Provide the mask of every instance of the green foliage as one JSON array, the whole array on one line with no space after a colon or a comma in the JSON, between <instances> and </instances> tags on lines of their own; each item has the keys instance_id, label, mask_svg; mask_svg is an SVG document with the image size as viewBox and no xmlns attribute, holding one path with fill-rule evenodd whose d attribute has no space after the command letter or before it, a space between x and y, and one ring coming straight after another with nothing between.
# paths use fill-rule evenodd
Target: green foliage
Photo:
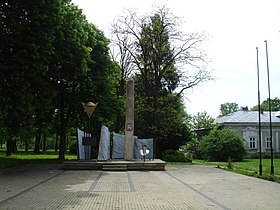
<instances>
[{"instance_id":1,"label":"green foliage","mask_svg":"<svg viewBox=\"0 0 280 210\"><path fill-rule=\"evenodd\" d=\"M59 9L64 1L39 0L35 2L17 0L13 1L3 0L0 5L0 26L1 30L0 39L0 93L1 119L4 123L9 137L7 140L9 145L11 141L23 136L27 136L25 131L32 130L38 126L33 125L40 124L40 128L45 121L45 117L49 115L49 107L53 98L53 87L47 85L50 78L46 76L50 66L49 62L54 52L54 48L53 43L55 39L54 28L58 24L57 20L59 15ZM7 154L12 153L8 145L7 150Z\"/></svg>"},{"instance_id":2,"label":"green foliage","mask_svg":"<svg viewBox=\"0 0 280 210\"><path fill-rule=\"evenodd\" d=\"M199 112L195 115L188 115L186 118L186 122L191 130L192 132L192 139L182 146L180 148L189 153L193 155L194 158L201 158L201 153L198 146L199 142L202 138L203 136L209 134L210 130L214 128L215 124L214 123L214 118L213 118L207 114L207 112L203 111L205 112Z\"/></svg>"},{"instance_id":3,"label":"green foliage","mask_svg":"<svg viewBox=\"0 0 280 210\"><path fill-rule=\"evenodd\" d=\"M243 139L239 134L234 131L229 129L225 129L221 130L214 129L206 136L204 136L199 146L202 153L202 154L206 160L215 161L227 161L229 157L231 157L233 161L241 161L244 157L246 154L246 149L244 144Z\"/></svg>"},{"instance_id":4,"label":"green foliage","mask_svg":"<svg viewBox=\"0 0 280 210\"><path fill-rule=\"evenodd\" d=\"M168 162L192 162L192 157L180 151L174 150L165 150L163 153L163 160L167 161Z\"/></svg>"},{"instance_id":5,"label":"green foliage","mask_svg":"<svg viewBox=\"0 0 280 210\"><path fill-rule=\"evenodd\" d=\"M270 100L271 104L271 111L280 111L280 99L278 97L274 97L276 98ZM261 103L261 110L264 111L269 111L269 105L268 100L269 99L265 100ZM258 105L257 105L253 107L252 106L251 111L258 111Z\"/></svg>"},{"instance_id":6,"label":"green foliage","mask_svg":"<svg viewBox=\"0 0 280 210\"><path fill-rule=\"evenodd\" d=\"M168 31L167 24L165 17L161 16L162 14L157 13L150 17L150 18L143 26L141 30L139 42L139 46L141 46L138 56L138 60L141 61L141 72L140 76L142 81L143 89L146 95L157 96L158 94L162 94L167 91L169 92L174 91L178 84L179 80L179 76L174 64L174 62L170 62L174 55L170 45L170 32Z\"/></svg>"},{"instance_id":7,"label":"green foliage","mask_svg":"<svg viewBox=\"0 0 280 210\"><path fill-rule=\"evenodd\" d=\"M215 126L214 119L214 118L209 115L208 115L206 111L202 112L198 112L197 115L191 116L190 117L190 125L193 130L206 129L211 129Z\"/></svg>"},{"instance_id":8,"label":"green foliage","mask_svg":"<svg viewBox=\"0 0 280 210\"><path fill-rule=\"evenodd\" d=\"M5 110L1 119L4 120L10 137L17 135L23 129L29 129L34 121L34 113L38 105L37 100L42 99L39 94L46 90L43 85L46 73L48 70L48 61L53 51L52 43L55 38L53 32L53 26L56 22L58 11L58 7L62 1L52 1L38 0L36 3L28 1L9 1L3 0L0 5L0 25L1 23L0 48L0 81L1 103L1 110ZM46 97L45 100L39 101L44 104L50 98Z\"/></svg>"},{"instance_id":9,"label":"green foliage","mask_svg":"<svg viewBox=\"0 0 280 210\"><path fill-rule=\"evenodd\" d=\"M180 146L190 139L190 133L184 121L186 116L182 100L180 95L174 93L174 91L178 85L179 81L179 75L174 62L171 61L174 54L171 48L170 41L170 33L168 29L168 24L165 16L160 16L164 14L157 13L149 18L144 24L141 29L140 38L138 41L137 61L138 60L140 73L135 76L136 86L135 108L136 128L137 135L143 137L153 137L156 141L156 146L157 156L160 157L163 151L169 149L177 150Z\"/></svg>"},{"instance_id":10,"label":"green foliage","mask_svg":"<svg viewBox=\"0 0 280 210\"><path fill-rule=\"evenodd\" d=\"M195 159L202 159L202 155L199 147L199 140L196 138L192 138L191 140L187 142L183 145L180 148L181 151L184 151L184 153L189 154Z\"/></svg>"},{"instance_id":11,"label":"green foliage","mask_svg":"<svg viewBox=\"0 0 280 210\"><path fill-rule=\"evenodd\" d=\"M9 136L8 142L19 139L27 145L31 143L32 136L38 136L35 148L39 149L41 133L51 136L59 133L60 141L61 158L64 158L67 131L73 127L82 127L83 121L83 109L80 103L88 100L100 103L95 113L95 132L97 136L102 123L111 125L117 108L124 105L115 98L116 85L113 77L118 74L118 70L111 61L109 54L108 40L101 31L87 21L81 10L67 0L39 0L34 2L17 0L13 1L3 0L0 4L0 26L1 30L0 39L0 123L4 136ZM11 152L8 145L7 150L10 156Z\"/></svg>"},{"instance_id":12,"label":"green foliage","mask_svg":"<svg viewBox=\"0 0 280 210\"><path fill-rule=\"evenodd\" d=\"M155 148L157 157L161 157L163 151L169 149L178 150L180 146L184 144L191 139L190 131L187 126L184 122L184 118L185 114L182 107L183 107L180 97L171 94L165 97L161 97L158 104L158 109L156 109L149 104L145 98L140 98L136 100L135 107L136 107L135 114L136 122L137 122L135 130L137 135L141 138L145 138L150 137L154 138L156 143Z\"/></svg>"},{"instance_id":13,"label":"green foliage","mask_svg":"<svg viewBox=\"0 0 280 210\"><path fill-rule=\"evenodd\" d=\"M220 113L219 117L221 117L237 111L239 110L239 107L237 103L232 103L226 102L228 103L224 103L220 105Z\"/></svg>"},{"instance_id":14,"label":"green foliage","mask_svg":"<svg viewBox=\"0 0 280 210\"><path fill-rule=\"evenodd\" d=\"M70 144L69 149L69 153L72 154L77 154L78 149L77 146L77 141L71 141Z\"/></svg>"}]
</instances>

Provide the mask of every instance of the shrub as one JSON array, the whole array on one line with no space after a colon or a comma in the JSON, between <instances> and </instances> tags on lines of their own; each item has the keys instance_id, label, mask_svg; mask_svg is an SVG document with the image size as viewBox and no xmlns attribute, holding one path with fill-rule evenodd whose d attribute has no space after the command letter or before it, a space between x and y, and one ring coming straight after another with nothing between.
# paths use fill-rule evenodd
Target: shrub
<instances>
[{"instance_id":1,"label":"shrub","mask_svg":"<svg viewBox=\"0 0 280 210\"><path fill-rule=\"evenodd\" d=\"M179 149L179 151L181 151L185 153L186 154L187 154L193 158L191 159L201 159L201 153L198 147L199 141L196 139L194 138L192 139L184 145L182 145Z\"/></svg>"},{"instance_id":2,"label":"shrub","mask_svg":"<svg viewBox=\"0 0 280 210\"><path fill-rule=\"evenodd\" d=\"M203 156L206 160L215 161L228 161L229 156L230 157L232 161L242 161L243 159L246 154L246 149L244 144L243 139L238 133L234 131L229 129L225 129L221 130L214 129L206 136L204 136L199 146Z\"/></svg>"},{"instance_id":3,"label":"shrub","mask_svg":"<svg viewBox=\"0 0 280 210\"><path fill-rule=\"evenodd\" d=\"M163 159L168 162L192 162L192 160L191 156L186 155L182 152L174 150L167 150L163 152Z\"/></svg>"},{"instance_id":4,"label":"shrub","mask_svg":"<svg viewBox=\"0 0 280 210\"><path fill-rule=\"evenodd\" d=\"M227 168L229 169L233 169L233 165L231 157L228 157L228 161Z\"/></svg>"}]
</instances>

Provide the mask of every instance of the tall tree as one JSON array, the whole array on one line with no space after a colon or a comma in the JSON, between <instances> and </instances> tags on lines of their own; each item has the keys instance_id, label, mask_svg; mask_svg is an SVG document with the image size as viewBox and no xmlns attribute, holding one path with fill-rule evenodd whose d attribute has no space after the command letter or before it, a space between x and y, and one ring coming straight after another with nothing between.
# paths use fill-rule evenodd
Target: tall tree
<instances>
[{"instance_id":1,"label":"tall tree","mask_svg":"<svg viewBox=\"0 0 280 210\"><path fill-rule=\"evenodd\" d=\"M177 18L170 13L165 7L157 9L153 15L140 18L137 17L136 13L129 11L127 15L118 19L114 26L114 34L126 41L124 47L128 52L132 61L135 79L136 85L136 98L135 102L136 112L136 131L139 136L148 136L157 137L157 149L160 152L166 149L177 149L181 143L187 140L188 132L184 123L184 111L181 100L181 95L185 90L211 78L209 72L205 70L204 66L197 64L204 61L202 54L196 47L199 43L203 41L204 36L196 33L186 35L177 30L178 23ZM194 68L189 68L189 72L186 71L186 65L198 67L194 74L189 73Z\"/></svg>"},{"instance_id":2,"label":"tall tree","mask_svg":"<svg viewBox=\"0 0 280 210\"><path fill-rule=\"evenodd\" d=\"M57 38L55 43L56 49L55 57L52 61L52 68L49 76L53 82L53 86L56 87L56 92L58 97L54 100L55 106L59 111L60 133L59 158L64 160L66 147L66 134L70 126L82 125L81 119L83 113L81 103L89 100L95 102L100 102L95 112L94 123L95 133L97 137L102 123L106 124L110 124L114 113L117 102L114 96L115 91L114 86L114 65L109 56L108 39L104 36L103 32L97 29L94 25L87 22L81 10L74 5L70 4L65 4L59 25L57 29Z\"/></svg>"},{"instance_id":3,"label":"tall tree","mask_svg":"<svg viewBox=\"0 0 280 210\"><path fill-rule=\"evenodd\" d=\"M233 103L227 102L220 105L220 113L219 117L221 117L237 111L239 110L239 105L237 103Z\"/></svg>"},{"instance_id":4,"label":"tall tree","mask_svg":"<svg viewBox=\"0 0 280 210\"><path fill-rule=\"evenodd\" d=\"M56 133L58 127L60 132L59 159L65 159L66 135L69 126L82 125L81 119L82 111L81 101L89 99L99 101L102 108L100 108L96 122L101 123L111 122L110 114L115 112L117 102L113 95L115 91L113 79L114 66L109 56L108 41L100 30L87 22L81 10L67 0L52 1L48 0L39 0L35 2L17 0L13 1L3 0L0 5L0 24L2 33L0 35L0 103L0 124L3 124L9 138L7 154L11 154L12 141L20 137L25 139L36 134L37 140L35 147L35 152L39 152L39 146L41 133L56 124L54 131Z\"/></svg>"},{"instance_id":5,"label":"tall tree","mask_svg":"<svg viewBox=\"0 0 280 210\"><path fill-rule=\"evenodd\" d=\"M32 125L34 120L34 112L36 105L37 94L41 91L42 79L48 70L48 58L52 53L52 40L54 39L52 27L55 22L60 1L41 0L34 2L17 0L13 1L3 0L0 6L0 24L1 30L0 41L1 45L0 50L0 65L1 70L0 75L1 109L5 111L2 120L4 120L9 132L9 138L7 144L7 155L11 155L10 141L13 141L19 134L21 129L28 129L28 126Z\"/></svg>"}]
</instances>

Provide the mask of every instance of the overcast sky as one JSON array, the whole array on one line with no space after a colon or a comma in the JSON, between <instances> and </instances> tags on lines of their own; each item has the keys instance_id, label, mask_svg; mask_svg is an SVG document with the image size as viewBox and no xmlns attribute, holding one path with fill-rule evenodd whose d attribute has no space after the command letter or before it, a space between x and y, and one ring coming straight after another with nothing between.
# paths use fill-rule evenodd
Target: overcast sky
<instances>
[{"instance_id":1,"label":"overcast sky","mask_svg":"<svg viewBox=\"0 0 280 210\"><path fill-rule=\"evenodd\" d=\"M183 18L184 22L182 25L181 30L185 32L208 32L210 39L205 42L204 49L211 61L208 69L213 69L213 75L217 80L201 84L200 86L186 92L185 104L187 113L192 114L205 111L213 117L217 117L220 112L219 108L222 103L228 102L232 102L236 103L240 106L247 106L250 108L257 104L258 100L257 95L257 74L256 47L259 47L259 56L261 84L261 101L265 100L268 96L266 58L265 44L264 40L267 40L268 46L269 66L270 76L271 98L280 97L280 84L279 80L280 72L280 0L174 0L72 0L72 2L81 8L86 16L88 21L96 25L109 39L109 31L114 18L121 15L124 9L136 9L142 14L149 14L153 5L158 4L164 4L168 6L175 15Z\"/></svg>"}]
</instances>

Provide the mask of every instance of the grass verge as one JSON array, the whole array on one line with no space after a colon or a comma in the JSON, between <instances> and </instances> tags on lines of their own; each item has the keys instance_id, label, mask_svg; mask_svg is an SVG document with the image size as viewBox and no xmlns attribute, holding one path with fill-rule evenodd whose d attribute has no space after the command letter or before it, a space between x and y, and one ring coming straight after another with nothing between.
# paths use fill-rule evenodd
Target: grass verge
<instances>
[{"instance_id":1,"label":"grass verge","mask_svg":"<svg viewBox=\"0 0 280 210\"><path fill-rule=\"evenodd\" d=\"M244 159L243 161L239 162L232 162L232 167L230 170L228 167L228 163L226 162L210 162L199 160L194 160L193 163L198 164L214 165L218 167L219 168L229 171L241 174L250 176L280 183L280 158L275 158L274 161L274 175L270 174L271 167L270 162L271 164L270 159L263 159L262 162L262 175L259 174L259 159Z\"/></svg>"},{"instance_id":2,"label":"grass verge","mask_svg":"<svg viewBox=\"0 0 280 210\"><path fill-rule=\"evenodd\" d=\"M6 156L4 151L0 151L0 170L3 169L7 168L21 165L26 164L59 164L63 162L65 160L59 160L58 157L58 152L53 151L49 151L43 152L40 154L34 154L33 152L29 151L30 152L21 151L14 153L10 156ZM73 160L77 159L77 156L72 154L66 153L66 157L65 155L66 160Z\"/></svg>"}]
</instances>

